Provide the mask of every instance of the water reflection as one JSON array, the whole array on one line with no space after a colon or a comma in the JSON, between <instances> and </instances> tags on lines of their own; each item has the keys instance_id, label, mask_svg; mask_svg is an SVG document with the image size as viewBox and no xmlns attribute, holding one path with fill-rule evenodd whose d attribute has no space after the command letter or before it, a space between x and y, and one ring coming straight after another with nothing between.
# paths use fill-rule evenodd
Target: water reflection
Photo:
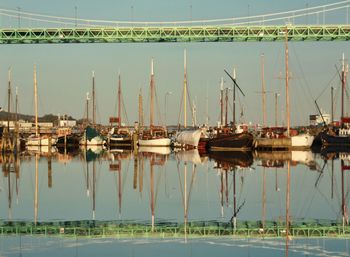
<instances>
[{"instance_id":1,"label":"water reflection","mask_svg":"<svg viewBox=\"0 0 350 257\"><path fill-rule=\"evenodd\" d=\"M290 163L290 210L291 224L298 221L317 220L338 221L347 226L348 222L348 179L349 155L345 152L333 152L328 149L326 154L318 155L306 151L269 153L261 152L215 153L207 155L200 155L197 150L178 152L171 152L171 148L144 148L137 152L119 149L108 150L101 148L88 148L72 151L55 151L47 152L41 149L20 153L16 155L0 155L3 174L0 186L1 207L0 216L1 220L30 220L34 222L57 220L115 220L116 216L124 220L149 221L154 231L158 222L169 221L184 222L186 229L191 221L208 221L212 220L230 222L233 229L243 228L246 220L254 222L260 227L262 235L271 222L283 225L288 175L288 163Z\"/></svg>"}]
</instances>

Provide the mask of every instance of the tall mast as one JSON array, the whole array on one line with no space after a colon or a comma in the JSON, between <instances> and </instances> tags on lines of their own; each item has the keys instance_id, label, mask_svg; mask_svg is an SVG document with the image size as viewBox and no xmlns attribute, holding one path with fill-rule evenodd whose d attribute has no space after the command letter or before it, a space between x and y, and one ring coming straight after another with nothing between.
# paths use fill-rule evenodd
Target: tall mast
<instances>
[{"instance_id":1,"label":"tall mast","mask_svg":"<svg viewBox=\"0 0 350 257\"><path fill-rule=\"evenodd\" d=\"M227 126L228 122L228 88L225 88L225 126Z\"/></svg>"},{"instance_id":2,"label":"tall mast","mask_svg":"<svg viewBox=\"0 0 350 257\"><path fill-rule=\"evenodd\" d=\"M96 72L92 71L92 92L93 108L93 126L95 126L96 120L96 106L95 91L95 73Z\"/></svg>"},{"instance_id":3,"label":"tall mast","mask_svg":"<svg viewBox=\"0 0 350 257\"><path fill-rule=\"evenodd\" d=\"M345 117L344 116L344 109L345 99L344 101L345 95L346 79L346 75L348 68L348 66L345 67L345 56L343 52L342 59L342 71L341 75L342 91L342 99L341 114L341 118Z\"/></svg>"},{"instance_id":4,"label":"tall mast","mask_svg":"<svg viewBox=\"0 0 350 257\"><path fill-rule=\"evenodd\" d=\"M278 95L280 94L276 93L275 94L275 127L279 126L278 125Z\"/></svg>"},{"instance_id":5,"label":"tall mast","mask_svg":"<svg viewBox=\"0 0 350 257\"><path fill-rule=\"evenodd\" d=\"M89 96L89 92L87 92L86 95L86 119L87 125L89 122L89 99L90 101Z\"/></svg>"},{"instance_id":6,"label":"tall mast","mask_svg":"<svg viewBox=\"0 0 350 257\"><path fill-rule=\"evenodd\" d=\"M154 62L152 57L151 62L151 73L150 88L151 92L150 107L150 127L152 127L154 122Z\"/></svg>"},{"instance_id":7,"label":"tall mast","mask_svg":"<svg viewBox=\"0 0 350 257\"><path fill-rule=\"evenodd\" d=\"M11 68L9 68L8 73L8 116L7 114L8 121L7 119L8 132L9 134L10 128L10 120L11 104Z\"/></svg>"},{"instance_id":8,"label":"tall mast","mask_svg":"<svg viewBox=\"0 0 350 257\"><path fill-rule=\"evenodd\" d=\"M37 137L39 133L38 132L38 101L37 97L38 99L37 92L37 79L36 68L36 64L34 64L34 93L35 109L35 133Z\"/></svg>"},{"instance_id":9,"label":"tall mast","mask_svg":"<svg viewBox=\"0 0 350 257\"><path fill-rule=\"evenodd\" d=\"M261 70L262 88L262 101L263 119L263 127L266 127L267 120L266 113L266 94L264 72L264 65L265 61L264 58L264 54L262 54L261 57Z\"/></svg>"},{"instance_id":10,"label":"tall mast","mask_svg":"<svg viewBox=\"0 0 350 257\"><path fill-rule=\"evenodd\" d=\"M233 126L235 126L236 122L235 113L236 115L236 92L235 94L236 90L235 91L236 87L235 82L233 85ZM236 71L234 67L233 70L233 78L236 82Z\"/></svg>"},{"instance_id":11,"label":"tall mast","mask_svg":"<svg viewBox=\"0 0 350 257\"><path fill-rule=\"evenodd\" d=\"M15 103L15 120L17 123L18 119L18 87L16 87L15 94L16 92Z\"/></svg>"},{"instance_id":12,"label":"tall mast","mask_svg":"<svg viewBox=\"0 0 350 257\"><path fill-rule=\"evenodd\" d=\"M186 48L184 51L184 82L183 97L184 103L183 101L184 107L184 128L188 127L187 126L187 61Z\"/></svg>"},{"instance_id":13,"label":"tall mast","mask_svg":"<svg viewBox=\"0 0 350 257\"><path fill-rule=\"evenodd\" d=\"M287 135L289 138L290 134L290 116L289 97L289 59L288 40L288 29L286 26L285 37L285 70L286 76L285 80L286 86L286 105L287 123Z\"/></svg>"},{"instance_id":14,"label":"tall mast","mask_svg":"<svg viewBox=\"0 0 350 257\"><path fill-rule=\"evenodd\" d=\"M207 86L206 97L206 124L208 127L209 123L209 114L208 107L209 109L208 104L209 106L208 101L209 101L208 98L209 100L208 93L208 88Z\"/></svg>"},{"instance_id":15,"label":"tall mast","mask_svg":"<svg viewBox=\"0 0 350 257\"><path fill-rule=\"evenodd\" d=\"M221 112L220 119L220 125L222 126L224 123L224 117L223 113L224 105L223 100L224 102L223 95L223 78L221 78L220 89L220 105L221 109L220 107Z\"/></svg>"},{"instance_id":16,"label":"tall mast","mask_svg":"<svg viewBox=\"0 0 350 257\"><path fill-rule=\"evenodd\" d=\"M121 78L120 73L119 71L118 82L118 122L120 128L121 125Z\"/></svg>"},{"instance_id":17,"label":"tall mast","mask_svg":"<svg viewBox=\"0 0 350 257\"><path fill-rule=\"evenodd\" d=\"M140 87L139 98L139 109L138 107L139 111L138 109L139 117L139 126L142 128L144 124L143 117L143 110L142 95L142 90Z\"/></svg>"},{"instance_id":18,"label":"tall mast","mask_svg":"<svg viewBox=\"0 0 350 257\"><path fill-rule=\"evenodd\" d=\"M333 102L334 96L333 98L334 89L332 85L331 90L331 123L333 126L334 116L334 106Z\"/></svg>"}]
</instances>

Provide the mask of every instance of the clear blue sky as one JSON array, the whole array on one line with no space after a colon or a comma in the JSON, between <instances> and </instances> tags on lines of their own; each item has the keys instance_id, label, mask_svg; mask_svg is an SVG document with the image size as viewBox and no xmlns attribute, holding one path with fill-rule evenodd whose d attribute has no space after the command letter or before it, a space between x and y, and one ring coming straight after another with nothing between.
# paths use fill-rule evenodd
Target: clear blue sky
<instances>
[{"instance_id":1,"label":"clear blue sky","mask_svg":"<svg viewBox=\"0 0 350 257\"><path fill-rule=\"evenodd\" d=\"M207 88L209 93L209 113L211 125L219 119L219 81L223 76L227 87L232 85L223 70L236 67L238 80L246 95L241 101L244 111L244 121L256 123L261 121L261 96L256 92L261 91L260 54L265 53L265 74L267 90L280 93L280 108L284 108L284 82L278 79L279 73L284 71L284 43L208 43L144 44L80 44L58 45L1 45L0 50L0 90L3 96L0 100L0 106L6 106L7 69L12 66L13 85L19 87L20 97L20 111L29 114L34 113L33 101L33 64L37 63L39 95L39 113L69 114L76 118L82 118L85 110L85 93L91 90L91 70L95 71L96 77L98 120L106 125L109 116L115 115L117 74L120 69L125 103L130 123L137 119L137 97L140 87L144 93L144 109L147 110L151 57L155 58L156 86L162 115L164 111L164 95L168 90L174 93L166 99L168 103L167 123L177 124L183 81L183 50L187 48L188 64L188 77L192 100L197 99L197 114L199 123L205 122L205 100ZM156 0L144 1L83 1L11 0L1 1L0 7L15 9L19 7L25 11L61 16L74 17L76 5L78 18L118 20L166 21L177 20L226 18L293 10L335 2L320 0L307 2L303 0L289 1L272 0L268 1L191 0L183 1ZM334 65L339 63L343 51L348 58L350 55L349 42L290 42L290 70L293 75L291 83L292 111L292 124L307 123L309 114L315 113L312 97L318 96L334 75L336 71ZM326 23L346 23L346 12L339 12L337 18L326 15ZM272 124L274 117L274 100L271 94L267 96L268 118ZM329 89L320 99L320 104L323 109L330 112ZM0 18L0 27L17 26L17 19ZM38 27L40 23L22 21L22 26ZM340 86L339 80L335 80L333 86ZM148 121L148 110L146 113L146 121ZM315 21L316 17L308 18Z\"/></svg>"}]
</instances>

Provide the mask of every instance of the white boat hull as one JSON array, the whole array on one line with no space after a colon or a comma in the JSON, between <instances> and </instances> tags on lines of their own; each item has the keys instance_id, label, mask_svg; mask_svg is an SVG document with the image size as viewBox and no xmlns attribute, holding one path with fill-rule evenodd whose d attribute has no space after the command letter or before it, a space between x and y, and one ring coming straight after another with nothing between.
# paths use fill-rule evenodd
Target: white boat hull
<instances>
[{"instance_id":1,"label":"white boat hull","mask_svg":"<svg viewBox=\"0 0 350 257\"><path fill-rule=\"evenodd\" d=\"M57 139L56 138L40 137L29 137L26 143L27 146L49 146L51 144L51 146L55 145L57 141ZM50 142L51 140L51 143Z\"/></svg>"},{"instance_id":2,"label":"white boat hull","mask_svg":"<svg viewBox=\"0 0 350 257\"><path fill-rule=\"evenodd\" d=\"M182 146L187 147L185 146L196 147L194 148L198 147L198 144L200 139L201 133L201 129L196 129L198 130L186 131L182 131L177 133L176 138L176 142Z\"/></svg>"},{"instance_id":3,"label":"white boat hull","mask_svg":"<svg viewBox=\"0 0 350 257\"><path fill-rule=\"evenodd\" d=\"M84 136L80 142L80 145L95 146L102 146L104 143L104 141L102 137L98 136L95 137L90 140L86 140Z\"/></svg>"},{"instance_id":4,"label":"white boat hull","mask_svg":"<svg viewBox=\"0 0 350 257\"><path fill-rule=\"evenodd\" d=\"M171 142L172 141L168 138L158 138L156 139L149 139L145 140L141 139L138 140L138 145L141 146L159 147L160 146L170 146Z\"/></svg>"},{"instance_id":5,"label":"white boat hull","mask_svg":"<svg viewBox=\"0 0 350 257\"><path fill-rule=\"evenodd\" d=\"M303 147L308 148L312 145L314 138L315 137L308 134L298 134L300 135L292 136L291 139L291 146L294 147L298 147L302 148Z\"/></svg>"}]
</instances>

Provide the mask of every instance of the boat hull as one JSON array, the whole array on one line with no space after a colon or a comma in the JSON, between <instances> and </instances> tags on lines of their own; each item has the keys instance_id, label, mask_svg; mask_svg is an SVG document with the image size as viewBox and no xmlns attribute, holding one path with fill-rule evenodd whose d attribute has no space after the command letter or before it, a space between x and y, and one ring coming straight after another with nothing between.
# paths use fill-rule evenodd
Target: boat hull
<instances>
[{"instance_id":1,"label":"boat hull","mask_svg":"<svg viewBox=\"0 0 350 257\"><path fill-rule=\"evenodd\" d=\"M108 140L108 145L111 147L132 147L132 139L130 138L122 138L120 137L116 138L110 137Z\"/></svg>"},{"instance_id":2,"label":"boat hull","mask_svg":"<svg viewBox=\"0 0 350 257\"><path fill-rule=\"evenodd\" d=\"M78 136L74 135L68 135L66 136L62 136L58 137L56 144L57 147L79 147L80 138Z\"/></svg>"},{"instance_id":3,"label":"boat hull","mask_svg":"<svg viewBox=\"0 0 350 257\"><path fill-rule=\"evenodd\" d=\"M159 147L162 146L170 146L171 142L172 141L168 138L157 138L155 139L139 139L138 141L138 145L141 146Z\"/></svg>"},{"instance_id":4,"label":"boat hull","mask_svg":"<svg viewBox=\"0 0 350 257\"><path fill-rule=\"evenodd\" d=\"M210 151L243 151L250 150L252 149L253 141L253 135L249 133L239 133L241 134L236 134L220 135L215 138L210 139L208 142L208 147Z\"/></svg>"},{"instance_id":5,"label":"boat hull","mask_svg":"<svg viewBox=\"0 0 350 257\"><path fill-rule=\"evenodd\" d=\"M93 146L102 146L104 143L104 141L102 137L98 136L95 137L91 139L86 140L84 136L80 143L80 145Z\"/></svg>"},{"instance_id":6,"label":"boat hull","mask_svg":"<svg viewBox=\"0 0 350 257\"><path fill-rule=\"evenodd\" d=\"M307 134L298 134L300 135L292 136L291 139L291 147L294 148L310 148L313 142L314 138L314 136Z\"/></svg>"},{"instance_id":7,"label":"boat hull","mask_svg":"<svg viewBox=\"0 0 350 257\"><path fill-rule=\"evenodd\" d=\"M346 146L350 147L350 136L345 136L329 135L329 134L325 132L322 132L318 135L320 135L322 143L322 145L328 146L329 145L335 145Z\"/></svg>"},{"instance_id":8,"label":"boat hull","mask_svg":"<svg viewBox=\"0 0 350 257\"><path fill-rule=\"evenodd\" d=\"M200 140L201 134L202 133L201 129L196 129L198 130L187 131L183 131L179 132L176 136L176 141L181 147L190 148L197 148Z\"/></svg>"}]
</instances>

